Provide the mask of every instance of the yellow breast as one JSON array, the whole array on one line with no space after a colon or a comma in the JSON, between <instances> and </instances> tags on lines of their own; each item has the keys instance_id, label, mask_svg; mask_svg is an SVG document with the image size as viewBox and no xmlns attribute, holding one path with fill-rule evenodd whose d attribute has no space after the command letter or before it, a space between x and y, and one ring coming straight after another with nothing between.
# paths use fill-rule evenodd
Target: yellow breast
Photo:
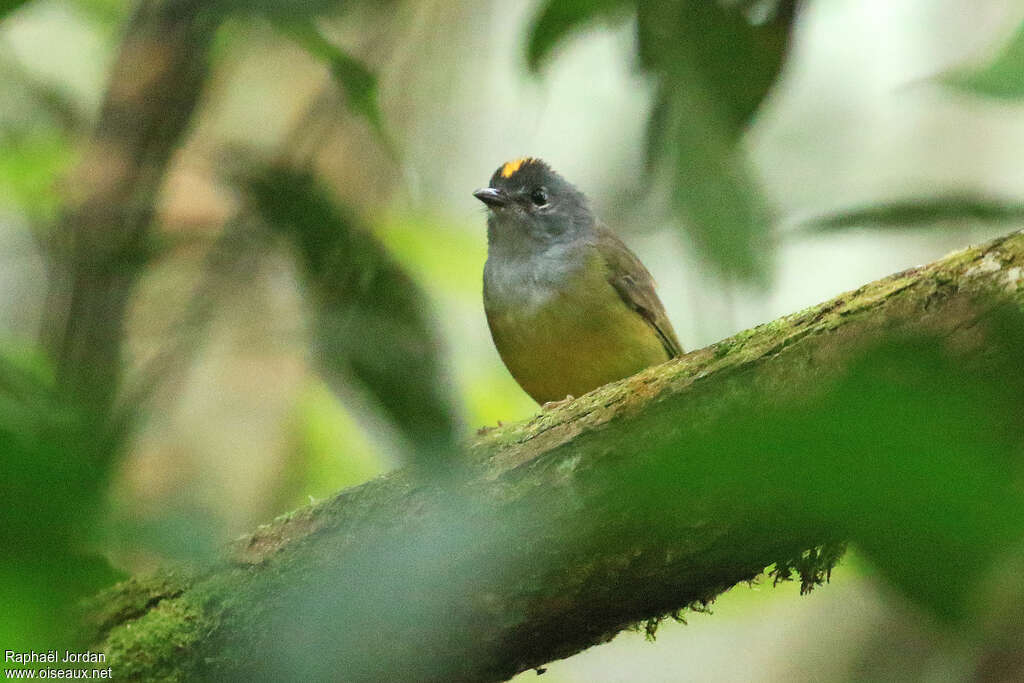
<instances>
[{"instance_id":1,"label":"yellow breast","mask_svg":"<svg viewBox=\"0 0 1024 683\"><path fill-rule=\"evenodd\" d=\"M666 361L669 357L654 329L637 313L627 306L607 280L603 263L593 262L553 291L547 292L540 305L523 305L485 306L494 342L506 366L523 389L539 403L560 400L569 395L578 396L607 383L633 374L647 367Z\"/></svg>"}]
</instances>

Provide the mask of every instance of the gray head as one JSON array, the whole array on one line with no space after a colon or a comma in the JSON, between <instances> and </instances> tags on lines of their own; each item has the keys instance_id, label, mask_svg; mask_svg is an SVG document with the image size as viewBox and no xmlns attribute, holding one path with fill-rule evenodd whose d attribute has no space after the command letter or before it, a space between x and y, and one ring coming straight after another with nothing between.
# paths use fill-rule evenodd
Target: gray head
<instances>
[{"instance_id":1,"label":"gray head","mask_svg":"<svg viewBox=\"0 0 1024 683\"><path fill-rule=\"evenodd\" d=\"M543 251L548 247L590 237L593 233L595 220L584 195L541 160L533 158L522 158L504 164L492 175L488 187L475 191L474 195L488 206L488 241L492 249L499 248L504 251L529 252Z\"/></svg>"}]
</instances>

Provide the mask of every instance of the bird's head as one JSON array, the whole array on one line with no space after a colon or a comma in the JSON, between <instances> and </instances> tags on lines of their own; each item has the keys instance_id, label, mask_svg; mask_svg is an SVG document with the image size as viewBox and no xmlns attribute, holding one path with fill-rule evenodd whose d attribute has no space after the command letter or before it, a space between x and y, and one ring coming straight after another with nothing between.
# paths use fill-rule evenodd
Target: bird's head
<instances>
[{"instance_id":1,"label":"bird's head","mask_svg":"<svg viewBox=\"0 0 1024 683\"><path fill-rule=\"evenodd\" d=\"M504 164L495 171L487 187L476 190L473 195L488 206L489 242L514 242L525 248L532 244L536 247L572 241L588 235L593 231L594 217L585 196L539 158L520 158Z\"/></svg>"}]
</instances>

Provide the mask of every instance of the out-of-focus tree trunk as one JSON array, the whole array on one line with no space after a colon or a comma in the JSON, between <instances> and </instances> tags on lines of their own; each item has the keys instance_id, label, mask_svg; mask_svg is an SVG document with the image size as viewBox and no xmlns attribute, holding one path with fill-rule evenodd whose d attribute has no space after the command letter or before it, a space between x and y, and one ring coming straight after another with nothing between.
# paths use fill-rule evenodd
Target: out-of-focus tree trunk
<instances>
[{"instance_id":1,"label":"out-of-focus tree trunk","mask_svg":"<svg viewBox=\"0 0 1024 683\"><path fill-rule=\"evenodd\" d=\"M120 381L122 329L128 302L139 276L151 253L150 230L156 197L169 160L188 127L206 78L210 45L219 20L216 4L190 1L141 0L126 28L122 46L112 73L98 121L76 171L66 186L71 189L59 223L51 237L51 284L44 318L43 341L54 357L60 390L85 401L102 416L111 407Z\"/></svg>"}]
</instances>

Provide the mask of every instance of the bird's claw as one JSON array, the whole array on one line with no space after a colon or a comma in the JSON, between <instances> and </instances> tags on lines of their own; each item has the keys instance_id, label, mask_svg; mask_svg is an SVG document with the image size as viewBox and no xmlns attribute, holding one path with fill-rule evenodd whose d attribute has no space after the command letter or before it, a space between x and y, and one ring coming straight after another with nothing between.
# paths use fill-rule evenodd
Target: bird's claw
<instances>
[{"instance_id":1,"label":"bird's claw","mask_svg":"<svg viewBox=\"0 0 1024 683\"><path fill-rule=\"evenodd\" d=\"M541 406L542 410L549 410L563 406L574 400L574 396L570 394L563 399L558 401L552 401L546 402Z\"/></svg>"}]
</instances>

